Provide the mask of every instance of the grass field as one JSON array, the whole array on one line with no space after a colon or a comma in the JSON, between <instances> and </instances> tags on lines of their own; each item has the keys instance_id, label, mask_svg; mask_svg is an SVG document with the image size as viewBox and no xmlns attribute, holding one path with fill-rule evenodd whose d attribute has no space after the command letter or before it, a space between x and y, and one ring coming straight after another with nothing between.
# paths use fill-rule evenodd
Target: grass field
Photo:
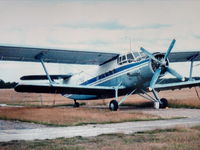
<instances>
[{"instance_id":1,"label":"grass field","mask_svg":"<svg viewBox=\"0 0 200 150\"><path fill-rule=\"evenodd\" d=\"M148 120L161 119L160 117L148 114L145 114L137 112L122 112L118 111L116 112L112 112L106 109L102 109L80 108L75 108L77 109L71 108L39 108L23 107L19 108L3 107L5 108L0 108L0 119L11 120L18 120L30 122L40 123L50 125L58 125L62 126L77 125L89 124L102 123L112 123L128 121Z\"/></svg>"},{"instance_id":2,"label":"grass field","mask_svg":"<svg viewBox=\"0 0 200 150\"><path fill-rule=\"evenodd\" d=\"M0 148L2 150L57 150L85 150L83 149L92 150L96 149L103 150L133 150L131 149L138 150L195 150L199 150L200 144L200 126L192 128L177 128L173 129L157 130L138 133L132 134L131 135L119 134L101 135L101 136L85 138L81 137L67 138L60 138L52 140L44 140L26 141L22 141L0 142Z\"/></svg>"},{"instance_id":3,"label":"grass field","mask_svg":"<svg viewBox=\"0 0 200 150\"><path fill-rule=\"evenodd\" d=\"M111 123L118 122L142 120L161 119L160 117L152 115L140 113L133 110L137 107L152 107L152 105L146 100L136 95L130 96L124 104L129 107L128 111L122 109L116 112L112 112L107 109L107 105L111 99L90 101L82 101L86 106L79 108L73 108L69 106L61 106L64 105L73 105L73 102L59 95L47 94L16 93L12 90L0 90L0 104L11 104L23 105L26 107L0 107L0 119L17 120L39 123L50 125L58 125L62 126L77 125L101 123ZM177 127L176 129L158 130L127 135L121 134L101 135L101 136L85 138L81 137L67 138L60 138L52 140L19 141L3 142L0 143L0 150L27 150L25 149L36 150L79 150L86 149L91 150L95 149L108 150L120 149L127 150L162 150L175 150L173 149L182 150L198 150L200 146L200 126L195 128L185 128ZM166 97L169 101L170 107L185 107L200 108L200 101L198 98L194 88L188 89L159 92L160 97ZM99 105L102 107L98 108L91 107ZM198 93L200 93L200 88L197 88Z\"/></svg>"},{"instance_id":4,"label":"grass field","mask_svg":"<svg viewBox=\"0 0 200 150\"><path fill-rule=\"evenodd\" d=\"M64 126L72 125L76 125L100 123L110 123L127 121L146 120L157 119L161 119L160 117L147 114L140 113L136 111L125 111L121 110L116 112L111 112L107 109L107 105L111 99L104 100L86 101L82 101L86 106L83 108L73 108L70 106L61 106L64 105L73 105L73 101L67 99L59 95L49 94L40 94L20 93L16 93L14 90L11 89L7 90L0 90L0 103L14 105L12 104L23 105L27 107L0 107L0 119L17 120L25 121L30 122L41 123L51 125L66 125ZM200 101L197 96L194 88L181 90L160 92L160 97L166 97L169 101L170 107L181 107L200 108ZM128 106L129 110L133 110L137 107L153 107L152 103L148 101L137 95L134 95L129 97L123 105ZM102 107L98 108L94 108L90 106L96 106L101 105ZM200 94L200 88L197 88L197 89Z\"/></svg>"},{"instance_id":5,"label":"grass field","mask_svg":"<svg viewBox=\"0 0 200 150\"><path fill-rule=\"evenodd\" d=\"M47 106L45 105L52 106L65 104L68 105L73 105L74 102L57 94L45 94L25 93L18 93L16 92L12 89L1 89L0 92L0 104L11 104L28 105L28 106L32 105L41 106ZM200 108L200 100L197 95L194 87L190 89L186 89L171 91L165 91L159 92L159 96L162 98L163 97L168 99L171 106L180 105L185 106L183 105L194 106L199 106ZM128 104L136 105L148 102L150 102L137 95L131 95L124 103L125 105ZM113 99L100 99L102 100L84 101L80 101L83 103L87 105L88 106L102 105L106 105ZM200 87L195 88L200 96Z\"/></svg>"}]
</instances>

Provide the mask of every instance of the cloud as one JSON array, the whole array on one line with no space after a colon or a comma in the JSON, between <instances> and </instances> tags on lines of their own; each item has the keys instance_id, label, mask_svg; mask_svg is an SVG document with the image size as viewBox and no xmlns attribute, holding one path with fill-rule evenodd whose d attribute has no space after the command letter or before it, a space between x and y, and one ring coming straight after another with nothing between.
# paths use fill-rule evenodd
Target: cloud
<instances>
[{"instance_id":1,"label":"cloud","mask_svg":"<svg viewBox=\"0 0 200 150\"><path fill-rule=\"evenodd\" d=\"M112 21L113 22L107 22L93 23L94 24L90 23L80 23L70 24L66 24L60 25L61 27L74 28L81 28L96 29L101 29L112 30L125 29L129 28L125 26L116 22Z\"/></svg>"},{"instance_id":2,"label":"cloud","mask_svg":"<svg viewBox=\"0 0 200 150\"><path fill-rule=\"evenodd\" d=\"M132 29L156 29L165 28L172 27L172 25L170 24L152 24L148 25L143 25L135 27L130 28Z\"/></svg>"},{"instance_id":3,"label":"cloud","mask_svg":"<svg viewBox=\"0 0 200 150\"><path fill-rule=\"evenodd\" d=\"M142 46L151 51L165 51L174 37L177 41L173 50L196 49L200 49L200 32L199 28L200 24L199 17L200 19L200 1L181 1L177 0L173 1L150 1L144 0L124 1L120 0L114 1L91 1L87 0L83 2L78 0L76 1L69 0L63 1L55 1L51 0L49 1L0 1L0 18L1 22L0 27L0 43L4 43L20 45L30 45L36 47L47 47L67 49L89 50L94 51L115 52L120 53L130 49L130 38L131 40L133 50L139 50L141 46ZM10 70L21 70L10 67Z\"/></svg>"},{"instance_id":4,"label":"cloud","mask_svg":"<svg viewBox=\"0 0 200 150\"><path fill-rule=\"evenodd\" d=\"M80 28L93 29L97 29L114 30L136 30L153 29L157 29L170 27L173 25L167 24L155 24L157 23L153 24L136 26L128 26L121 24L116 21L109 21L105 22L91 23L84 23L80 22L82 23L66 24L59 25L59 27L69 28L82 29Z\"/></svg>"},{"instance_id":5,"label":"cloud","mask_svg":"<svg viewBox=\"0 0 200 150\"><path fill-rule=\"evenodd\" d=\"M194 35L192 36L196 39L200 39L200 35Z\"/></svg>"}]
</instances>

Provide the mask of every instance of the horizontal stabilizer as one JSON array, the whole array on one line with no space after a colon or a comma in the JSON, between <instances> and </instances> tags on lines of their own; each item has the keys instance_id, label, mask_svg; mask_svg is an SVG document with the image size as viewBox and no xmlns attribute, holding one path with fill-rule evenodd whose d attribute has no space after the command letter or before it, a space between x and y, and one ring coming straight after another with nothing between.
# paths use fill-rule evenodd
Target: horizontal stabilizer
<instances>
[{"instance_id":1,"label":"horizontal stabilizer","mask_svg":"<svg viewBox=\"0 0 200 150\"><path fill-rule=\"evenodd\" d=\"M19 79L23 80L48 80L47 76L45 75L27 75L29 76L24 76ZM61 79L66 79L71 77L73 75L71 74L67 74L65 75L50 75L50 76L52 80Z\"/></svg>"}]
</instances>

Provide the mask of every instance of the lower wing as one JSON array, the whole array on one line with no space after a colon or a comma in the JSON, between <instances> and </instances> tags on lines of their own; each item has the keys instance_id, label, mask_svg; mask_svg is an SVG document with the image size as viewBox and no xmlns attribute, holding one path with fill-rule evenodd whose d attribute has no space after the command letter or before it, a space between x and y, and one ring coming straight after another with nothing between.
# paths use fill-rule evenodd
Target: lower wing
<instances>
[{"instance_id":1,"label":"lower wing","mask_svg":"<svg viewBox=\"0 0 200 150\"><path fill-rule=\"evenodd\" d=\"M22 83L24 84L19 84L15 87L15 91L19 92L23 92L46 93L51 93L68 94L78 94L95 95L111 94L115 95L115 87L99 86L91 86L77 85L73 85L57 84L53 84L51 85L43 83L45 84L41 84L32 83L34 84L26 83ZM126 89L122 86L118 87L119 92L120 92Z\"/></svg>"},{"instance_id":2,"label":"lower wing","mask_svg":"<svg viewBox=\"0 0 200 150\"><path fill-rule=\"evenodd\" d=\"M157 91L168 90L180 89L185 88L189 88L197 86L200 86L200 80L195 80L193 81L180 82L174 83L161 84L157 84L156 83L155 88Z\"/></svg>"}]
</instances>

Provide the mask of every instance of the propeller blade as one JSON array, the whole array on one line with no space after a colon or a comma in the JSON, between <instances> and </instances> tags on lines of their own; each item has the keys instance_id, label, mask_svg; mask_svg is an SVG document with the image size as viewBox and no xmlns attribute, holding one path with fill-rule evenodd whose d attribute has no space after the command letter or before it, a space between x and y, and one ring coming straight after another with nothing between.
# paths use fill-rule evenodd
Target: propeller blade
<instances>
[{"instance_id":1,"label":"propeller blade","mask_svg":"<svg viewBox=\"0 0 200 150\"><path fill-rule=\"evenodd\" d=\"M166 60L168 57L172 49L173 48L176 41L177 40L173 39L165 55L164 59Z\"/></svg>"},{"instance_id":2,"label":"propeller blade","mask_svg":"<svg viewBox=\"0 0 200 150\"><path fill-rule=\"evenodd\" d=\"M161 62L157 59L149 52L142 47L139 49L148 56L155 61L160 63Z\"/></svg>"},{"instance_id":3,"label":"propeller blade","mask_svg":"<svg viewBox=\"0 0 200 150\"><path fill-rule=\"evenodd\" d=\"M182 81L185 81L185 78L178 73L173 69L169 67L167 67L167 72L168 72L177 78Z\"/></svg>"},{"instance_id":4,"label":"propeller blade","mask_svg":"<svg viewBox=\"0 0 200 150\"><path fill-rule=\"evenodd\" d=\"M159 77L161 72L161 68L158 68L155 72L150 83L149 91L150 90L151 92L153 88L154 90L154 87Z\"/></svg>"}]
</instances>

